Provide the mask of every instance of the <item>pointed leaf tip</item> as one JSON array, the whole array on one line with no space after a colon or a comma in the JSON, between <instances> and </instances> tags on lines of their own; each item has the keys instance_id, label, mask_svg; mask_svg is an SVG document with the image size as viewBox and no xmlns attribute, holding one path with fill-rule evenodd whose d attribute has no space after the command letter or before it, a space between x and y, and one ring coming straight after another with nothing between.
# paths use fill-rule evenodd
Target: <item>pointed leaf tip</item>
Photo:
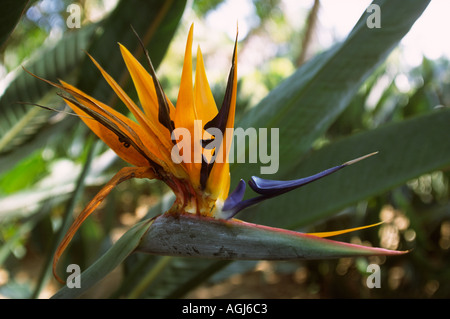
<instances>
[{"instance_id":1,"label":"pointed leaf tip","mask_svg":"<svg viewBox=\"0 0 450 319\"><path fill-rule=\"evenodd\" d=\"M357 158L344 163L345 164L341 164L343 165L348 166L358 162L374 155L378 154L379 152L377 151Z\"/></svg>"}]
</instances>

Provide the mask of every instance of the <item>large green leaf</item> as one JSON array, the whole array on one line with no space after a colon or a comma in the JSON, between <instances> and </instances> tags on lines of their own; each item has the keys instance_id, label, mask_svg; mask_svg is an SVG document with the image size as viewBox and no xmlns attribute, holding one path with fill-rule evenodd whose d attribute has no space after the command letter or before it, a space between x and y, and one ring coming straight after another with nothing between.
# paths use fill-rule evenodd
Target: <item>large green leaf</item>
<instances>
[{"instance_id":1,"label":"large green leaf","mask_svg":"<svg viewBox=\"0 0 450 319\"><path fill-rule=\"evenodd\" d=\"M0 22L1 20L0 29L0 51L3 50L5 43L23 14L26 7L29 1L27 0L3 0L0 4Z\"/></svg>"},{"instance_id":2,"label":"large green leaf","mask_svg":"<svg viewBox=\"0 0 450 319\"><path fill-rule=\"evenodd\" d=\"M185 0L178 1L138 0L129 0L120 2L115 10L102 25L103 32L94 40L89 52L118 83L125 87L128 82L129 77L117 43L119 42L125 46L142 61L142 65L148 65L144 60L144 56L139 44L138 40L132 31L131 26L135 29L148 49L153 64L156 69L163 58L175 32L186 4ZM78 87L84 91L107 103L112 102L113 91L103 79L97 69L89 59L80 66L82 75L79 82Z\"/></svg>"},{"instance_id":3,"label":"large green leaf","mask_svg":"<svg viewBox=\"0 0 450 319\"><path fill-rule=\"evenodd\" d=\"M243 118L236 126L244 128L279 128L279 167L278 176L282 176L295 164L299 162L306 151L310 150L314 141L325 132L332 123L345 109L355 94L366 79L388 55L409 30L428 5L429 0L417 0L409 1L407 7L400 1L379 0L373 2L381 7L382 28L368 28L366 21L370 13L364 12L346 40L308 62L275 89L247 114ZM232 166L232 185L236 185L240 178L248 179L252 175L259 175L259 165L246 163Z\"/></svg>"},{"instance_id":4,"label":"large green leaf","mask_svg":"<svg viewBox=\"0 0 450 319\"><path fill-rule=\"evenodd\" d=\"M30 139L42 128L48 125L48 119L52 114L35 107L34 108L28 105L19 104L16 102L21 102L38 103L51 89L48 85L24 72L20 66L15 72L16 76L0 98L0 154L10 152ZM63 76L67 76L76 69L80 62L84 57L83 49L86 49L90 38L94 30L94 26L92 25L70 33L64 37L55 45L49 48L44 48L27 61L24 65L28 70L38 75L54 81ZM53 106L55 101L46 99L46 102Z\"/></svg>"}]
</instances>

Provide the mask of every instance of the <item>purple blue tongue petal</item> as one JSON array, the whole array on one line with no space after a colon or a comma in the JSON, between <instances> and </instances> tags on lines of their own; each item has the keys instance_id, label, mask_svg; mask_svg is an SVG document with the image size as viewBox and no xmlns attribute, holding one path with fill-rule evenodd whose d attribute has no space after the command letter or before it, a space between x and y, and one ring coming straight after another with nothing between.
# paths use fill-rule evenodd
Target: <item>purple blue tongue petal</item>
<instances>
[{"instance_id":1,"label":"purple blue tongue petal","mask_svg":"<svg viewBox=\"0 0 450 319\"><path fill-rule=\"evenodd\" d=\"M311 176L299 179L286 181L276 180L263 179L256 176L252 176L249 182L249 186L257 193L263 195L269 196L271 197L279 195L300 187L317 180L321 178L329 175L343 168L348 166L377 153L375 152L344 163L338 166L333 167Z\"/></svg>"},{"instance_id":2,"label":"purple blue tongue petal","mask_svg":"<svg viewBox=\"0 0 450 319\"><path fill-rule=\"evenodd\" d=\"M248 183L252 190L259 194L259 196L249 199L243 200L245 189L245 182L241 179L235 190L233 191L225 201L222 210L222 218L226 219L230 219L240 211L250 206L252 206L262 201L285 193L329 175L343 168L353 164L377 153L378 152L374 152L339 165L325 170L321 172L311 176L294 180L288 180L288 181L264 179L256 176L252 176Z\"/></svg>"}]
</instances>

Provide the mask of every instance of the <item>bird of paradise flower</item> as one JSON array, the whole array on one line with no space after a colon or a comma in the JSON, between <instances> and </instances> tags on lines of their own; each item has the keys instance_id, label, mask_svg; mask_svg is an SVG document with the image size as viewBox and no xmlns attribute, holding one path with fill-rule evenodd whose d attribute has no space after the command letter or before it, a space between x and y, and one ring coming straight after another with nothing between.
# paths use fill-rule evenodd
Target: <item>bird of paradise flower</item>
<instances>
[{"instance_id":1,"label":"bird of paradise flower","mask_svg":"<svg viewBox=\"0 0 450 319\"><path fill-rule=\"evenodd\" d=\"M253 176L247 184L259 195L244 201L245 181L241 180L230 194L230 172L227 158L229 154L229 135L223 134L218 146L210 147L216 137L209 134L208 128L215 128L223 132L234 128L237 87L237 35L225 93L221 107L218 111L206 76L202 54L198 46L195 80L195 85L192 80L192 57L193 25L191 25L187 41L179 91L176 106L167 98L158 80L147 50L141 42L149 65L148 72L123 45L119 44L121 53L135 87L142 109L137 105L107 72L89 55L95 65L118 97L135 117L136 122L64 81L57 84L31 74L68 94L58 93L91 130L122 158L134 166L122 168L99 192L76 218L59 245L53 259L53 274L58 281L65 283L57 274L57 264L64 251L83 222L117 185L132 178L158 179L167 184L175 194L175 200L170 210L154 219L137 250L161 255L192 256L226 259L310 259L376 255L398 255L406 252L357 245L334 241L323 238L373 226L378 224L330 232L308 234L249 223L235 219L235 215L243 209L292 190L324 177L374 154L369 154L308 177L289 181L268 180ZM179 138L173 133L177 128L185 128L194 135L195 130L200 130L202 138L191 140L190 149L185 151L192 156L191 160L173 161L173 150L178 147ZM199 149L203 153L201 162L194 160ZM197 127L199 123L207 123L202 127Z\"/></svg>"}]
</instances>

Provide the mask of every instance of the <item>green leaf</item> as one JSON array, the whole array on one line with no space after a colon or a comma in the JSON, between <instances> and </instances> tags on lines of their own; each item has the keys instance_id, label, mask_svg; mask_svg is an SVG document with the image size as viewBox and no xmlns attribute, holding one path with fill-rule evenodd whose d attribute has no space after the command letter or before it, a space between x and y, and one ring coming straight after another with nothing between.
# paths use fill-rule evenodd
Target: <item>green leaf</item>
<instances>
[{"instance_id":1,"label":"green leaf","mask_svg":"<svg viewBox=\"0 0 450 319\"><path fill-rule=\"evenodd\" d=\"M429 0L419 0L409 1L407 7L400 1L379 0L373 2L381 7L382 27L370 29L365 23L370 13L364 12L346 40L308 62L275 89L255 107L250 110L236 126L244 128L279 128L279 168L278 175L282 176L295 164L300 162L303 155L311 148L313 143L318 137L322 136L334 121L345 109L362 84L383 61L413 25L428 5ZM240 178L248 179L252 175L259 175L259 165L245 163L232 166L232 187L237 184Z\"/></svg>"},{"instance_id":2,"label":"green leaf","mask_svg":"<svg viewBox=\"0 0 450 319\"><path fill-rule=\"evenodd\" d=\"M41 152L35 152L30 156L26 158L22 161L16 164L16 165L13 169L8 171L3 174L0 174L0 196L13 193L27 188L34 184L38 179L43 177L47 173L46 170L45 160L42 157Z\"/></svg>"},{"instance_id":3,"label":"green leaf","mask_svg":"<svg viewBox=\"0 0 450 319\"><path fill-rule=\"evenodd\" d=\"M82 272L80 276L81 281L80 288L69 288L67 285L60 289L52 298L57 299L75 298L78 297L85 292L118 266L122 263L123 260L131 254L138 245L143 235L152 223L152 220L145 220L135 225L129 230L104 254L92 265L87 270Z\"/></svg>"},{"instance_id":4,"label":"green leaf","mask_svg":"<svg viewBox=\"0 0 450 319\"><path fill-rule=\"evenodd\" d=\"M29 105L19 104L16 102L21 102L38 103L49 91L53 92L52 87L26 73L20 66L14 73L16 74L15 78L9 85L0 99L0 154L5 154L14 150L31 139L44 127L48 126L48 120L52 113ZM95 26L91 25L70 33L64 37L54 46L40 50L24 66L33 73L53 81L57 80L57 78L66 77L77 68L80 62L85 56L82 50L86 48L90 38L93 33ZM42 103L48 103L53 106L54 100L47 96L47 100Z\"/></svg>"},{"instance_id":5,"label":"green leaf","mask_svg":"<svg viewBox=\"0 0 450 319\"><path fill-rule=\"evenodd\" d=\"M226 260L216 260L197 258L169 257L164 258L170 258L170 263L165 267L164 271L158 277L141 296L144 296L148 298L180 298L203 282L215 273L219 271L229 264L232 261ZM201 272L197 271L201 268Z\"/></svg>"},{"instance_id":6,"label":"green leaf","mask_svg":"<svg viewBox=\"0 0 450 319\"><path fill-rule=\"evenodd\" d=\"M15 165L23 160L33 152L47 145L51 141L58 137L61 132L68 131L79 120L74 117L69 117L62 120L56 121L50 125L47 120L47 125L44 125L37 130L27 139L22 141L25 144L15 144L15 147L8 152L0 155L0 174L2 174L15 166ZM33 124L32 127L37 128Z\"/></svg>"},{"instance_id":7,"label":"green leaf","mask_svg":"<svg viewBox=\"0 0 450 319\"><path fill-rule=\"evenodd\" d=\"M72 216L75 206L84 190L86 178L90 170L93 158L96 152L96 147L101 142L97 140L96 146L88 141L88 149L89 149L86 160L80 173L77 179L73 194L65 208L61 225L58 230L57 235L52 237L51 247L48 251L45 261L41 269L41 274L34 290L32 297L33 299L37 297L47 281L49 276L50 278L53 256L57 249L57 246L62 239L69 228L72 218Z\"/></svg>"},{"instance_id":8,"label":"green leaf","mask_svg":"<svg viewBox=\"0 0 450 319\"><path fill-rule=\"evenodd\" d=\"M129 0L120 2L114 11L102 24L102 31L94 41L88 51L110 75L122 86L127 88L127 84L132 85L119 49L118 42L127 47L141 61L142 65L146 66L143 53L140 48L139 43L130 26L132 25L142 39L148 50L154 66L156 69L162 60L177 28L186 4L185 0L177 1L171 0L167 1L151 0ZM87 58L80 68L83 75L79 80L78 88L111 105L111 101L116 101L113 92L91 61Z\"/></svg>"},{"instance_id":9,"label":"green leaf","mask_svg":"<svg viewBox=\"0 0 450 319\"><path fill-rule=\"evenodd\" d=\"M3 0L0 4L0 22L1 20L0 29L0 52L4 49L6 43L10 35L13 31L16 25L22 16L29 1L27 0Z\"/></svg>"}]
</instances>

